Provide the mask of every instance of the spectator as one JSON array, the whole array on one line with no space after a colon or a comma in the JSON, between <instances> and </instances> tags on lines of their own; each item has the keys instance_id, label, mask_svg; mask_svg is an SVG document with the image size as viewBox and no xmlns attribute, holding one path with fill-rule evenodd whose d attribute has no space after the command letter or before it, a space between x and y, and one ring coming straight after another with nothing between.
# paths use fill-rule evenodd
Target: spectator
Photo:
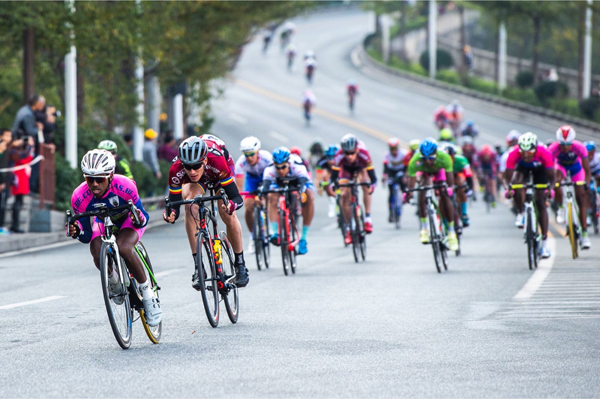
<instances>
[{"instance_id":1,"label":"spectator","mask_svg":"<svg viewBox=\"0 0 600 399\"><path fill-rule=\"evenodd\" d=\"M4 228L5 220L6 205L9 194L9 186L12 179L12 173L7 171L1 171L4 169L8 169L9 161L9 152L12 139L12 133L10 129L5 128L0 130L0 235L6 235L10 234L9 230Z\"/></svg>"},{"instance_id":2,"label":"spectator","mask_svg":"<svg viewBox=\"0 0 600 399\"><path fill-rule=\"evenodd\" d=\"M133 153L133 136L130 134L125 134L123 137L124 140L126 144L132 153Z\"/></svg>"},{"instance_id":3,"label":"spectator","mask_svg":"<svg viewBox=\"0 0 600 399\"><path fill-rule=\"evenodd\" d=\"M178 155L178 151L175 140L172 134L167 133L163 144L158 150L158 159L163 160L170 162Z\"/></svg>"},{"instance_id":4,"label":"spectator","mask_svg":"<svg viewBox=\"0 0 600 399\"><path fill-rule=\"evenodd\" d=\"M15 199L12 210L12 223L10 229L12 233L24 233L19 226L19 216L23 203L24 197L30 193L30 184L29 180L31 173L31 168L27 166L13 172L14 176L11 192ZM33 136L24 136L21 138L17 137L12 141L9 156L9 160L12 166L17 167L22 165L26 165L33 160L35 142Z\"/></svg>"},{"instance_id":5,"label":"spectator","mask_svg":"<svg viewBox=\"0 0 600 399\"><path fill-rule=\"evenodd\" d=\"M43 110L45 106L45 100L43 97L36 94L29 99L28 103L19 109L14 121L12 131L15 136L15 139L19 139L24 136L37 137L39 130L45 128L41 122L36 122L36 120L34 112Z\"/></svg>"},{"instance_id":6,"label":"spectator","mask_svg":"<svg viewBox=\"0 0 600 399\"><path fill-rule=\"evenodd\" d=\"M464 62L467 67L468 71L471 73L473 70L473 53L471 48L469 45L465 45L463 51Z\"/></svg>"},{"instance_id":7,"label":"spectator","mask_svg":"<svg viewBox=\"0 0 600 399\"><path fill-rule=\"evenodd\" d=\"M145 132L145 140L142 151L143 151L143 162L146 167L151 170L155 177L159 180L162 176L159 166L157 155L157 148L154 140L158 137L158 133L152 129L147 129Z\"/></svg>"}]
</instances>

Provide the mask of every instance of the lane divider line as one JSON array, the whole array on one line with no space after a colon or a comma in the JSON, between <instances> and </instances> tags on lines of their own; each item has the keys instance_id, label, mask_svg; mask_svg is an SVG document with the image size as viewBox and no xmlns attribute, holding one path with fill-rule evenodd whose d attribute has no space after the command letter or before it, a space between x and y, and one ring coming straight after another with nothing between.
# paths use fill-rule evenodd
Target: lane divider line
<instances>
[{"instance_id":1,"label":"lane divider line","mask_svg":"<svg viewBox=\"0 0 600 399\"><path fill-rule=\"evenodd\" d=\"M289 138L279 133L274 131L270 131L269 134L272 137L276 139L285 143L289 142L290 141Z\"/></svg>"},{"instance_id":2,"label":"lane divider line","mask_svg":"<svg viewBox=\"0 0 600 399\"><path fill-rule=\"evenodd\" d=\"M55 300L66 298L66 296L52 296L43 298L40 299L23 302L16 303L2 306L0 306L0 310L5 310L24 306L36 304Z\"/></svg>"},{"instance_id":3,"label":"lane divider line","mask_svg":"<svg viewBox=\"0 0 600 399\"><path fill-rule=\"evenodd\" d=\"M513 298L513 300L523 300L531 298L540 287L548 276L554 264L556 256L556 240L549 231L548 238L548 245L552 255L549 259L543 259L539 261L538 267L528 281L522 288Z\"/></svg>"},{"instance_id":4,"label":"lane divider line","mask_svg":"<svg viewBox=\"0 0 600 399\"><path fill-rule=\"evenodd\" d=\"M230 119L239 123L243 125L246 125L248 122L249 121L245 118L239 115L234 113L231 113L228 115Z\"/></svg>"}]
</instances>

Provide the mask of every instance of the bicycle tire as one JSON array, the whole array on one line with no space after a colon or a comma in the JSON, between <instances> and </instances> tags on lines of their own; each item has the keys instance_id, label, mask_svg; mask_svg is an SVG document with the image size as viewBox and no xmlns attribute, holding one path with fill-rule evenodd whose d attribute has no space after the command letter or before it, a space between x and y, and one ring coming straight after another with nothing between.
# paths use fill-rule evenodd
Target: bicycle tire
<instances>
[{"instance_id":1,"label":"bicycle tire","mask_svg":"<svg viewBox=\"0 0 600 399\"><path fill-rule=\"evenodd\" d=\"M594 233L597 234L599 233L599 219L597 213L598 206L597 201L597 194L595 190L596 189L590 189L590 203L589 201L590 207L589 212L591 213L591 217L592 223L594 229Z\"/></svg>"},{"instance_id":2,"label":"bicycle tire","mask_svg":"<svg viewBox=\"0 0 600 399\"><path fill-rule=\"evenodd\" d=\"M289 239L287 236L285 220L285 214L280 210L279 219L279 228L281 232L280 237L280 244L282 256L282 262L284 273L288 277L290 266L290 259L288 253L288 243Z\"/></svg>"},{"instance_id":3,"label":"bicycle tire","mask_svg":"<svg viewBox=\"0 0 600 399\"><path fill-rule=\"evenodd\" d=\"M235 275L233 250L225 232L221 232L220 235L222 254L221 258L222 260L222 272L225 276L226 281L232 279ZM234 286L234 288L225 293L221 292L221 296L225 304L226 311L229 319L233 324L237 323L239 315L239 295L237 286Z\"/></svg>"},{"instance_id":4,"label":"bicycle tire","mask_svg":"<svg viewBox=\"0 0 600 399\"><path fill-rule=\"evenodd\" d=\"M448 254L448 249L446 244L447 240L446 238L447 238L444 228L443 224L440 218L440 231L439 229L440 238L439 245L442 263L444 270L448 270L449 263Z\"/></svg>"},{"instance_id":5,"label":"bicycle tire","mask_svg":"<svg viewBox=\"0 0 600 399\"><path fill-rule=\"evenodd\" d=\"M578 242L576 228L574 221L573 208L573 203L569 201L567 204L568 222L568 230L567 232L571 246L573 259L577 259L578 255Z\"/></svg>"},{"instance_id":6,"label":"bicycle tire","mask_svg":"<svg viewBox=\"0 0 600 399\"><path fill-rule=\"evenodd\" d=\"M127 293L127 288L122 280L121 276L118 276L121 280L122 295L124 296L124 301L120 306L111 299L108 285L109 283L109 265L112 260L113 267L117 267L116 262L116 255L110 253L111 245L103 242L100 252L100 269L103 295L109 321L114 335L117 342L122 349L128 349L131 344L132 334L133 312L131 308L129 296ZM114 311L119 309L119 312Z\"/></svg>"},{"instance_id":7,"label":"bicycle tire","mask_svg":"<svg viewBox=\"0 0 600 399\"><path fill-rule=\"evenodd\" d=\"M262 235L261 216L259 207L255 204L254 210L253 225L253 238L255 246L255 255L257 266L257 268L260 272L262 269L262 262L264 261L263 252L263 247L264 243L262 239Z\"/></svg>"},{"instance_id":8,"label":"bicycle tire","mask_svg":"<svg viewBox=\"0 0 600 399\"><path fill-rule=\"evenodd\" d=\"M291 232L290 240L290 244L288 244L288 252L290 260L290 269L293 275L296 273L297 263L297 258L296 253L297 249L295 247L290 250L289 245L297 240L296 236L297 232L294 215L290 215L290 234Z\"/></svg>"},{"instance_id":9,"label":"bicycle tire","mask_svg":"<svg viewBox=\"0 0 600 399\"><path fill-rule=\"evenodd\" d=\"M350 206L353 214L351 217L353 221L353 225L351 225L352 248L355 261L355 263L358 263L360 259L360 244L359 227L357 211L356 210L357 204L351 202Z\"/></svg>"},{"instance_id":10,"label":"bicycle tire","mask_svg":"<svg viewBox=\"0 0 600 399\"><path fill-rule=\"evenodd\" d=\"M536 253L537 249L534 241L536 240L535 235L532 224L532 212L531 208L528 208L526 216L526 231L525 236L526 234L526 240L528 255L528 261L529 269L532 270L536 267L537 260L536 257Z\"/></svg>"},{"instance_id":11,"label":"bicycle tire","mask_svg":"<svg viewBox=\"0 0 600 399\"><path fill-rule=\"evenodd\" d=\"M151 277L149 273L154 274L153 268L149 257L147 251L145 247L140 240L136 246L136 251L142 260L145 266L144 269L146 277L150 281L152 289L157 297L159 297L158 288L156 282ZM145 331L150 341L155 344L159 344L162 334L162 320L157 326L153 327L148 325L146 321L145 314L144 310L140 310L140 318Z\"/></svg>"},{"instance_id":12,"label":"bicycle tire","mask_svg":"<svg viewBox=\"0 0 600 399\"><path fill-rule=\"evenodd\" d=\"M358 205L359 218L360 222L359 227L360 249L361 257L363 261L366 261L367 248L366 241L366 235L364 218L364 214L361 207L359 206Z\"/></svg>"},{"instance_id":13,"label":"bicycle tire","mask_svg":"<svg viewBox=\"0 0 600 399\"><path fill-rule=\"evenodd\" d=\"M430 230L430 241L433 251L434 259L437 272L441 274L441 255L439 246L440 244L439 236L439 232L436 227L434 218L436 217L435 212L428 208L428 215Z\"/></svg>"},{"instance_id":14,"label":"bicycle tire","mask_svg":"<svg viewBox=\"0 0 600 399\"><path fill-rule=\"evenodd\" d=\"M262 249L265 268L269 270L270 264L270 259L271 255L270 248L270 243L269 224L268 220L267 215L263 208L261 206L261 211L265 222L262 227L261 235L262 243Z\"/></svg>"},{"instance_id":15,"label":"bicycle tire","mask_svg":"<svg viewBox=\"0 0 600 399\"><path fill-rule=\"evenodd\" d=\"M201 284L200 290L202 298L204 310L210 325L214 328L218 326L220 315L218 284L218 276L217 276L213 250L208 239L203 232L199 232L197 236L197 243L196 262L198 266L198 273ZM206 278L204 276L204 269L207 273ZM207 271L205 266L209 266Z\"/></svg>"}]
</instances>

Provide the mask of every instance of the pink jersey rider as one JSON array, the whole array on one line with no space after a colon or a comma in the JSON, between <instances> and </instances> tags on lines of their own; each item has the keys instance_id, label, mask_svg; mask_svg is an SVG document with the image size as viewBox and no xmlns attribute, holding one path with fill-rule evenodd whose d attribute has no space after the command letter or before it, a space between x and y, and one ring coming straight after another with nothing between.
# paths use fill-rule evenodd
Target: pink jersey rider
<instances>
[{"instance_id":1,"label":"pink jersey rider","mask_svg":"<svg viewBox=\"0 0 600 399\"><path fill-rule=\"evenodd\" d=\"M574 140L571 144L571 149L567 152L561 151L561 147L558 142L552 143L549 148L550 153L555 161L555 169L561 172L565 178L569 172L572 182L578 182L585 181L585 171L582 165L582 160L588 158L588 152L585 146L579 140Z\"/></svg>"}]
</instances>

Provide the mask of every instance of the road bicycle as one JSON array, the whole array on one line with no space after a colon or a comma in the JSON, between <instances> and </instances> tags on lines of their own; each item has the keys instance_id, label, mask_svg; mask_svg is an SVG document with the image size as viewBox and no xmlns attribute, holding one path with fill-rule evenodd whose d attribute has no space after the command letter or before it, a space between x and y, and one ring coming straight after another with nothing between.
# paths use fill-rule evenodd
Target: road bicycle
<instances>
[{"instance_id":1,"label":"road bicycle","mask_svg":"<svg viewBox=\"0 0 600 399\"><path fill-rule=\"evenodd\" d=\"M353 254L356 263L358 263L360 258L365 262L367 252L366 235L364 219L364 213L358 199L358 186L370 186L371 182L363 182L359 183L355 181L350 181L347 183L338 183L336 187L350 187L350 211L351 213L350 220L345 223L344 228L344 237L347 230L349 227L351 233Z\"/></svg>"},{"instance_id":2,"label":"road bicycle","mask_svg":"<svg viewBox=\"0 0 600 399\"><path fill-rule=\"evenodd\" d=\"M486 205L486 213L490 213L493 206L492 204L495 203L495 198L491 190L491 186L494 182L490 174L492 172L486 172L484 171L481 176L480 183L484 190L483 200Z\"/></svg>"},{"instance_id":3,"label":"road bicycle","mask_svg":"<svg viewBox=\"0 0 600 399\"><path fill-rule=\"evenodd\" d=\"M295 213L298 189L294 184L297 180L296 178L290 178L286 179L281 179L278 183L279 187L263 191L263 194L274 193L279 195L278 200L278 217L279 221L278 228L284 274L289 275L290 269L292 274L296 274L297 260L297 248L300 238L297 227Z\"/></svg>"},{"instance_id":4,"label":"road bicycle","mask_svg":"<svg viewBox=\"0 0 600 399\"><path fill-rule=\"evenodd\" d=\"M351 113L354 113L355 103L356 96L358 93L353 91L349 91L348 94L348 103L349 109Z\"/></svg>"},{"instance_id":5,"label":"road bicycle","mask_svg":"<svg viewBox=\"0 0 600 399\"><path fill-rule=\"evenodd\" d=\"M267 210L260 195L256 193L241 192L242 195L254 195L254 205L252 235L255 246L255 254L258 271L262 270L263 265L267 270L270 265L270 246L269 244L270 236Z\"/></svg>"},{"instance_id":6,"label":"road bicycle","mask_svg":"<svg viewBox=\"0 0 600 399\"><path fill-rule=\"evenodd\" d=\"M171 202L166 198L166 207L170 208L182 205L190 205L189 209L190 215L196 222L196 264L198 276L201 283L200 290L206 315L210 325L214 328L218 327L220 316L220 301L224 301L227 314L232 323L237 323L239 315L239 299L238 288L234 283L236 275L232 247L224 231L218 231L217 214L217 202L221 201L225 204L229 203L224 189L220 189L216 196L214 186L208 186L208 196L199 195L191 199ZM197 217L192 210L194 204L198 207Z\"/></svg>"},{"instance_id":7,"label":"road bicycle","mask_svg":"<svg viewBox=\"0 0 600 399\"><path fill-rule=\"evenodd\" d=\"M117 243L118 232L111 218L117 216L128 217L127 211L133 215L136 224L141 224L135 205L130 199L126 204L112 208L103 203L94 204L95 210L73 215L71 211L66 211L67 221L67 234L70 226L80 219L93 217L102 220L104 225L101 235L102 244L100 252L100 269L103 297L110 325L116 340L122 349L126 349L130 347L132 339L132 323L138 320L134 318L134 312L137 311L145 331L151 342L159 344L162 334L162 320L158 325L153 327L148 325L145 317L141 291L136 280L128 270L126 264L120 255ZM157 297L160 288L155 278L151 262L144 246L140 240L135 247L135 251L142 261L145 273L151 284L151 288ZM118 294L110 291L109 284L109 277L115 267L119 280Z\"/></svg>"},{"instance_id":8,"label":"road bicycle","mask_svg":"<svg viewBox=\"0 0 600 399\"><path fill-rule=\"evenodd\" d=\"M454 214L455 231L457 236L458 248L455 252L456 257L461 255L461 241L463 230L463 224L461 214L458 203L457 196L457 190L460 189L468 190L468 186L466 183L460 186L455 186L453 191L453 195L451 198Z\"/></svg>"},{"instance_id":9,"label":"road bicycle","mask_svg":"<svg viewBox=\"0 0 600 399\"><path fill-rule=\"evenodd\" d=\"M312 115L311 113L312 105L310 101L305 101L303 105L304 113L304 117L306 122L306 126L309 126L311 121L311 117Z\"/></svg>"},{"instance_id":10,"label":"road bicycle","mask_svg":"<svg viewBox=\"0 0 600 399\"><path fill-rule=\"evenodd\" d=\"M313 65L309 65L307 66L306 67L306 76L307 82L310 86L312 84L314 73L315 68Z\"/></svg>"},{"instance_id":11,"label":"road bicycle","mask_svg":"<svg viewBox=\"0 0 600 399\"><path fill-rule=\"evenodd\" d=\"M567 176L565 180L567 180L560 183L560 187L566 187L566 202L567 224L566 235L569 237L569 241L571 245L573 259L578 258L578 250L582 236L581 227L579 224L579 210L576 201L573 186L582 186L586 184L584 181L578 182L572 182L570 176ZM556 187L558 187L559 183L556 183Z\"/></svg>"},{"instance_id":12,"label":"road bicycle","mask_svg":"<svg viewBox=\"0 0 600 399\"><path fill-rule=\"evenodd\" d=\"M445 182L443 183L423 186L407 190L408 192L421 191L425 191L426 207L426 213L428 221L428 227L430 240L429 244L432 245L436 270L441 273L442 269L447 270L449 265L448 254L447 237L445 229L441 221L441 214L438 203L436 202L434 190L442 189L446 189L447 186Z\"/></svg>"},{"instance_id":13,"label":"road bicycle","mask_svg":"<svg viewBox=\"0 0 600 399\"><path fill-rule=\"evenodd\" d=\"M599 233L600 203L600 197L597 193L594 180L590 181L589 194L589 207L588 211L591 221L591 225L593 226L595 235Z\"/></svg>"},{"instance_id":14,"label":"road bicycle","mask_svg":"<svg viewBox=\"0 0 600 399\"><path fill-rule=\"evenodd\" d=\"M400 229L400 223L402 212L402 198L401 194L404 176L404 172L400 171L391 177L392 183L392 192L391 201L389 204L389 211L392 218L391 222L394 223L396 229Z\"/></svg>"},{"instance_id":15,"label":"road bicycle","mask_svg":"<svg viewBox=\"0 0 600 399\"><path fill-rule=\"evenodd\" d=\"M537 268L541 249L541 235L538 231L538 225L537 221L538 211L533 200L534 194L534 189L539 190L544 190L548 189L548 184L536 184L529 183L525 184L511 184L510 187L513 190L526 188L524 207L525 219L524 230L524 237L527 248L528 265L530 270Z\"/></svg>"}]
</instances>

